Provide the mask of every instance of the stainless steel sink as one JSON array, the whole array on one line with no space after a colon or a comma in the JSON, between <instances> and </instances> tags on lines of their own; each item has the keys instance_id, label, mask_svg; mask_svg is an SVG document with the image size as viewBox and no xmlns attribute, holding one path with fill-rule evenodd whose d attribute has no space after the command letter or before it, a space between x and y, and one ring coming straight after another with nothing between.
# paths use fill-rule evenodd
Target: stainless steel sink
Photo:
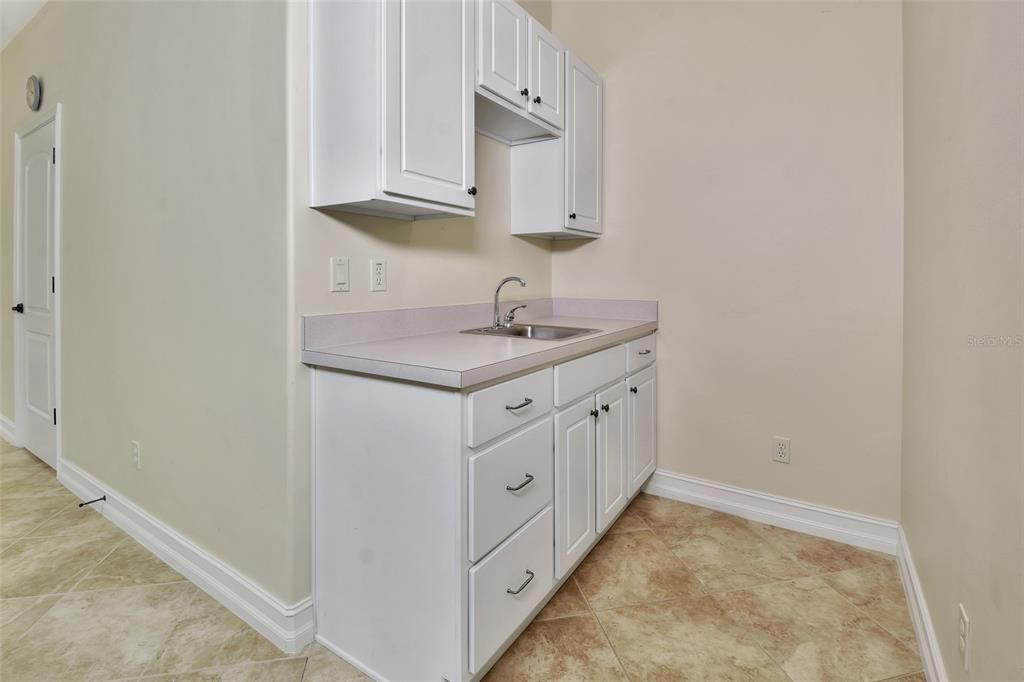
<instances>
[{"instance_id":1,"label":"stainless steel sink","mask_svg":"<svg viewBox=\"0 0 1024 682\"><path fill-rule=\"evenodd\" d=\"M466 330L461 333L545 340L563 340L601 331L597 329L544 325L514 324L510 326L488 327Z\"/></svg>"}]
</instances>

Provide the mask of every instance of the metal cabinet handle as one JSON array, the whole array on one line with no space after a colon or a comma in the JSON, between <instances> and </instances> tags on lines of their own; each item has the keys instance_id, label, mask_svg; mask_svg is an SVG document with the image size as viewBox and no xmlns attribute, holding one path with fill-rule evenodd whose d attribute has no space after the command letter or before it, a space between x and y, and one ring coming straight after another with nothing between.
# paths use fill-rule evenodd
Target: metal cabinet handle
<instances>
[{"instance_id":1,"label":"metal cabinet handle","mask_svg":"<svg viewBox=\"0 0 1024 682\"><path fill-rule=\"evenodd\" d=\"M473 196L477 195L478 191L476 187L472 185L467 191L467 193Z\"/></svg>"},{"instance_id":2,"label":"metal cabinet handle","mask_svg":"<svg viewBox=\"0 0 1024 682\"><path fill-rule=\"evenodd\" d=\"M591 416L595 417L593 418L598 418L600 413L595 409L590 411Z\"/></svg>"},{"instance_id":3,"label":"metal cabinet handle","mask_svg":"<svg viewBox=\"0 0 1024 682\"><path fill-rule=\"evenodd\" d=\"M520 91L521 96L527 97L529 96L529 92L528 88L525 88Z\"/></svg>"},{"instance_id":4,"label":"metal cabinet handle","mask_svg":"<svg viewBox=\"0 0 1024 682\"><path fill-rule=\"evenodd\" d=\"M609 412L610 410L610 405L608 404L602 404L601 407L602 410L606 412Z\"/></svg>"},{"instance_id":5,"label":"metal cabinet handle","mask_svg":"<svg viewBox=\"0 0 1024 682\"><path fill-rule=\"evenodd\" d=\"M577 218L577 214L574 212L569 214L569 218L574 220Z\"/></svg>"},{"instance_id":6,"label":"metal cabinet handle","mask_svg":"<svg viewBox=\"0 0 1024 682\"><path fill-rule=\"evenodd\" d=\"M506 484L506 490L510 492L516 492L522 489L534 481L534 476L528 473L525 473L525 480L520 485L513 487Z\"/></svg>"},{"instance_id":7,"label":"metal cabinet handle","mask_svg":"<svg viewBox=\"0 0 1024 682\"><path fill-rule=\"evenodd\" d=\"M536 96L533 101L535 103L539 104L543 101L542 100L540 96Z\"/></svg>"},{"instance_id":8,"label":"metal cabinet handle","mask_svg":"<svg viewBox=\"0 0 1024 682\"><path fill-rule=\"evenodd\" d=\"M531 582L536 574L528 569L525 571L528 576L524 582L520 585L518 589L514 590L510 588L507 588L506 592L511 595L517 595L523 591Z\"/></svg>"},{"instance_id":9,"label":"metal cabinet handle","mask_svg":"<svg viewBox=\"0 0 1024 682\"><path fill-rule=\"evenodd\" d=\"M634 386L629 389L631 393L636 394L638 391L638 387L636 387Z\"/></svg>"},{"instance_id":10,"label":"metal cabinet handle","mask_svg":"<svg viewBox=\"0 0 1024 682\"><path fill-rule=\"evenodd\" d=\"M505 408L507 410L512 411L524 408L532 404L533 402L532 398L526 397L522 400L524 401L517 405L506 405Z\"/></svg>"},{"instance_id":11,"label":"metal cabinet handle","mask_svg":"<svg viewBox=\"0 0 1024 682\"><path fill-rule=\"evenodd\" d=\"M19 313L24 313L24 305L23 303L19 303L17 304L10 309L13 311Z\"/></svg>"},{"instance_id":12,"label":"metal cabinet handle","mask_svg":"<svg viewBox=\"0 0 1024 682\"><path fill-rule=\"evenodd\" d=\"M653 351L649 349L639 350L638 354L642 356L650 354Z\"/></svg>"}]
</instances>

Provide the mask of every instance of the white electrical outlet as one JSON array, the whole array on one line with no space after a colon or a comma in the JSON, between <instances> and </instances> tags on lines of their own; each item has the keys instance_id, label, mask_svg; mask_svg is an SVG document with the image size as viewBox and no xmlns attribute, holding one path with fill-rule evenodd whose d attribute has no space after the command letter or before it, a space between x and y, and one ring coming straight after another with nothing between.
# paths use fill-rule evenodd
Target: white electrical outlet
<instances>
[{"instance_id":1,"label":"white electrical outlet","mask_svg":"<svg viewBox=\"0 0 1024 682\"><path fill-rule=\"evenodd\" d=\"M962 603L960 603L958 611L959 652L964 672L968 670L969 656L968 642L969 643L970 622Z\"/></svg>"},{"instance_id":2,"label":"white electrical outlet","mask_svg":"<svg viewBox=\"0 0 1024 682\"><path fill-rule=\"evenodd\" d=\"M138 441L132 440L130 443L130 450L133 463L136 469L142 469L141 452L141 448Z\"/></svg>"},{"instance_id":3,"label":"white electrical outlet","mask_svg":"<svg viewBox=\"0 0 1024 682\"><path fill-rule=\"evenodd\" d=\"M370 292L380 292L387 291L387 285L388 281L387 274L387 265L386 261L380 260L371 260L370 265L370 272L371 276L370 287Z\"/></svg>"},{"instance_id":4,"label":"white electrical outlet","mask_svg":"<svg viewBox=\"0 0 1024 682\"><path fill-rule=\"evenodd\" d=\"M791 446L791 440L787 438L775 436L774 439L774 444L773 461L785 464L790 464Z\"/></svg>"},{"instance_id":5,"label":"white electrical outlet","mask_svg":"<svg viewBox=\"0 0 1024 682\"><path fill-rule=\"evenodd\" d=\"M332 292L348 292L350 289L349 274L349 259L342 257L330 257L329 280L329 290Z\"/></svg>"}]
</instances>

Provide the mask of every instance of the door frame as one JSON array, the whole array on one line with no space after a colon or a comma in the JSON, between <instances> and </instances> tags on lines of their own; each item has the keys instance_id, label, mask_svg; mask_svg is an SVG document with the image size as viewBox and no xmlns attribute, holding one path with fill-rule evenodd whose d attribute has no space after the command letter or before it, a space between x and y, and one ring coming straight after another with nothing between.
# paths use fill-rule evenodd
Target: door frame
<instances>
[{"instance_id":1,"label":"door frame","mask_svg":"<svg viewBox=\"0 0 1024 682\"><path fill-rule=\"evenodd\" d=\"M44 113L33 117L30 122L14 131L14 168L12 273L14 278L12 290L15 302L23 295L22 280L21 248L24 237L20 204L21 180L22 139L53 121L54 127L55 167L54 172L54 213L53 260L54 276L61 274L62 174L62 103L58 102ZM53 327L55 408L57 412L56 438L56 474L60 477L63 458L62 449L63 414L62 403L62 365L61 288L53 292ZM22 320L20 315L14 315L13 329L14 389L14 433L19 445L23 445L22 425L18 423L19 404L23 401L24 377L21 342Z\"/></svg>"}]
</instances>

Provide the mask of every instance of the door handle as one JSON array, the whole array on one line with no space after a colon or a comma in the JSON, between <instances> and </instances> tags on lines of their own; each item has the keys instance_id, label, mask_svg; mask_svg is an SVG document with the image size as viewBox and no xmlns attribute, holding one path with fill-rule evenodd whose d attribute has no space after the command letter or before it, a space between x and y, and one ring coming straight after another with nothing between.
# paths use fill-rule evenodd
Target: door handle
<instances>
[{"instance_id":1,"label":"door handle","mask_svg":"<svg viewBox=\"0 0 1024 682\"><path fill-rule=\"evenodd\" d=\"M638 355L642 355L641 356L650 354L652 351L649 349L645 349L638 352Z\"/></svg>"},{"instance_id":2,"label":"door handle","mask_svg":"<svg viewBox=\"0 0 1024 682\"><path fill-rule=\"evenodd\" d=\"M11 310L20 314L24 314L24 304L22 303L18 303L18 304L12 307Z\"/></svg>"},{"instance_id":3,"label":"door handle","mask_svg":"<svg viewBox=\"0 0 1024 682\"><path fill-rule=\"evenodd\" d=\"M519 587L520 588L514 590L510 588L507 588L506 592L511 595L517 595L523 591L532 581L535 575L531 570L528 569L525 571L528 577L526 579Z\"/></svg>"},{"instance_id":4,"label":"door handle","mask_svg":"<svg viewBox=\"0 0 1024 682\"><path fill-rule=\"evenodd\" d=\"M533 402L532 398L525 397L523 401L516 405L505 405L505 410L512 411L524 408L532 404Z\"/></svg>"},{"instance_id":5,"label":"door handle","mask_svg":"<svg viewBox=\"0 0 1024 682\"><path fill-rule=\"evenodd\" d=\"M525 476L525 480L519 485L514 487L506 485L506 491L512 492L516 492L522 489L534 481L534 476L526 472Z\"/></svg>"}]
</instances>

